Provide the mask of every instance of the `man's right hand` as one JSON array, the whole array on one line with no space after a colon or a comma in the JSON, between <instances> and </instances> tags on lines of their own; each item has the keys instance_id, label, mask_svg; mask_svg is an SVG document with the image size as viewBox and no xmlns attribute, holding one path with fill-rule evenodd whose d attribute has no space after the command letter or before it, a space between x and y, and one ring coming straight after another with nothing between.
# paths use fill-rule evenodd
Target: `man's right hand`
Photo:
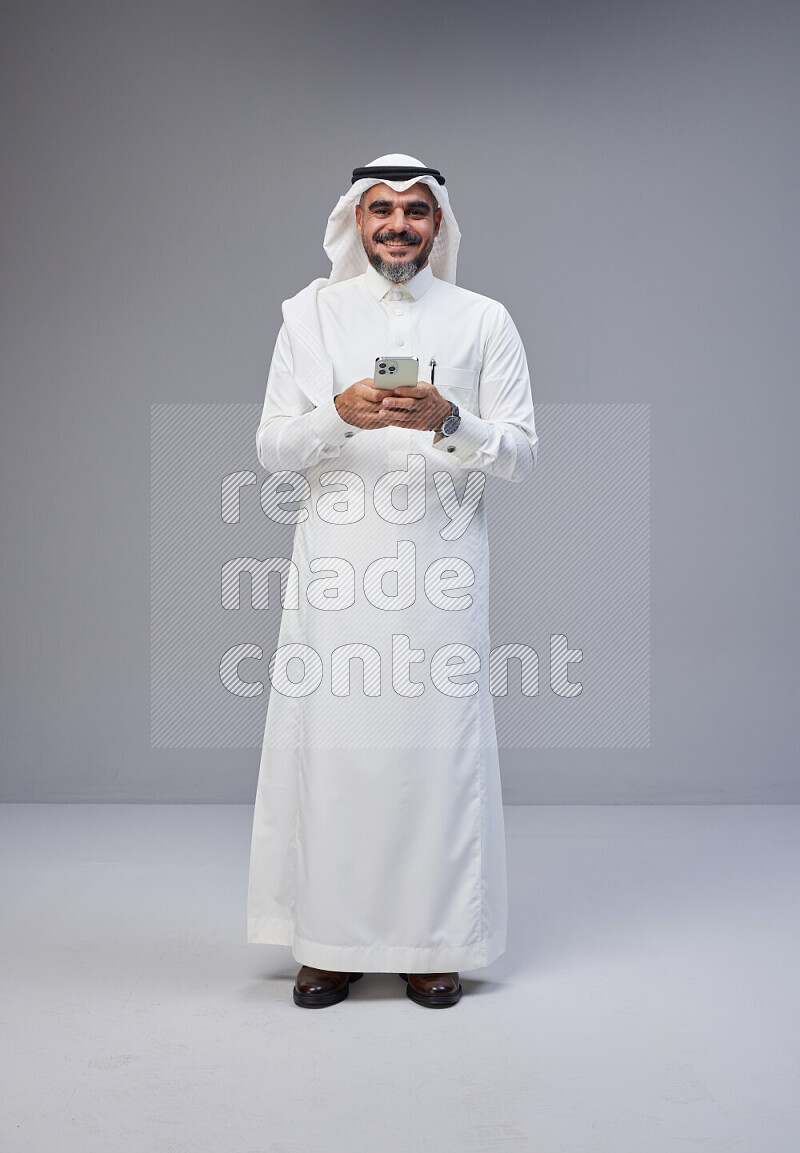
<instances>
[{"instance_id":1,"label":"man's right hand","mask_svg":"<svg viewBox=\"0 0 800 1153\"><path fill-rule=\"evenodd\" d=\"M382 403L385 396L396 395L393 390L375 388L373 378L365 378L355 383L341 393L335 395L334 400L338 413L347 423L366 429L372 429L386 426L386 419L381 417Z\"/></svg>"}]
</instances>

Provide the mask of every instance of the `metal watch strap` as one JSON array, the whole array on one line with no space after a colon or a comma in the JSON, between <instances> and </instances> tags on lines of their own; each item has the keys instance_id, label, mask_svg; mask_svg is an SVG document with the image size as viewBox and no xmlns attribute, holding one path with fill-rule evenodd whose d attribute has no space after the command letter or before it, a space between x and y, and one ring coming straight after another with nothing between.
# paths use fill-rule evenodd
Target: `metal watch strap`
<instances>
[{"instance_id":1,"label":"metal watch strap","mask_svg":"<svg viewBox=\"0 0 800 1153\"><path fill-rule=\"evenodd\" d=\"M438 430L436 430L442 437L447 435L444 431L444 424L451 416L455 416L457 412L457 407L454 402L450 399L450 412L443 419L442 424Z\"/></svg>"}]
</instances>

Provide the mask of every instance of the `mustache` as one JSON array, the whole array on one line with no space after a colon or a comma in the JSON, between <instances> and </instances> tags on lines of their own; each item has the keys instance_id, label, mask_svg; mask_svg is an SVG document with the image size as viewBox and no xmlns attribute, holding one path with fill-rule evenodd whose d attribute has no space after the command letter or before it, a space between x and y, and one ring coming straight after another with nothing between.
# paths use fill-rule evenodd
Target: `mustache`
<instances>
[{"instance_id":1,"label":"mustache","mask_svg":"<svg viewBox=\"0 0 800 1153\"><path fill-rule=\"evenodd\" d=\"M373 243L386 243L390 241L398 241L410 245L417 245L421 243L421 237L409 230L405 230L400 232L389 231L376 233Z\"/></svg>"}]
</instances>

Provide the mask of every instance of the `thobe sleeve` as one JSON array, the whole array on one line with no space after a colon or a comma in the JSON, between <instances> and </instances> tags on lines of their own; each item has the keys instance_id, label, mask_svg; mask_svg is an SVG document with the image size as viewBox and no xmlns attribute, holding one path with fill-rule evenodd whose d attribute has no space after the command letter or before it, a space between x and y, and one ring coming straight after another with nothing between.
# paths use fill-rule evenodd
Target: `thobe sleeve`
<instances>
[{"instance_id":1,"label":"thobe sleeve","mask_svg":"<svg viewBox=\"0 0 800 1153\"><path fill-rule=\"evenodd\" d=\"M282 325L278 335L269 372L263 411L256 438L257 453L260 463L269 471L301 471L325 458L338 456L349 438L365 430L345 422L338 412L333 397L316 408L294 380L290 342L286 327Z\"/></svg>"},{"instance_id":2,"label":"thobe sleeve","mask_svg":"<svg viewBox=\"0 0 800 1153\"><path fill-rule=\"evenodd\" d=\"M469 469L476 469L517 483L531 473L536 463L538 443L534 422L534 410L526 356L520 336L508 312L502 305L498 305L499 313L486 341L479 383L479 415L459 409L461 421L458 431L447 438L436 433L432 446Z\"/></svg>"}]
</instances>

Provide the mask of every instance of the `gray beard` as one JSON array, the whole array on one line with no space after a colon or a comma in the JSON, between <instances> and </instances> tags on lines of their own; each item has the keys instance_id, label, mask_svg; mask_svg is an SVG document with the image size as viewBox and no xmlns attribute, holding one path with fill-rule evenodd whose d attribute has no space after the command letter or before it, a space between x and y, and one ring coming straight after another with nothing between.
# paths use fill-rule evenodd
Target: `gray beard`
<instances>
[{"instance_id":1,"label":"gray beard","mask_svg":"<svg viewBox=\"0 0 800 1153\"><path fill-rule=\"evenodd\" d=\"M405 283L414 277L420 268L422 261L417 257L401 264L396 264L387 262L375 255L370 258L370 263L383 278L395 283Z\"/></svg>"}]
</instances>

